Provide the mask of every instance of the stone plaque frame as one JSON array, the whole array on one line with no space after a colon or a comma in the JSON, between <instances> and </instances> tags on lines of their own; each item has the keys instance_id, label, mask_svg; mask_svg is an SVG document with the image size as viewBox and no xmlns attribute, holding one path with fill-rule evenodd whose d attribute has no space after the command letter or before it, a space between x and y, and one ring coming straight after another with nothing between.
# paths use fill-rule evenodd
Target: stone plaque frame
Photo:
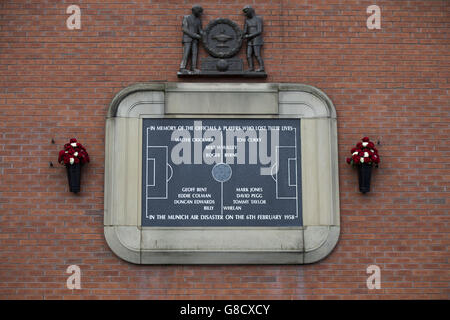
<instances>
[{"instance_id":1,"label":"stone plaque frame","mask_svg":"<svg viewBox=\"0 0 450 320\"><path fill-rule=\"evenodd\" d=\"M331 100L319 89L306 85L296 84L241 83L148 83L132 85L120 91L111 102L106 121L104 213L104 230L106 241L114 253L126 261L137 264L300 264L313 263L326 257L335 247L340 233L337 134L336 112ZM143 118L297 118L301 119L302 189L303 227L141 227L142 151L142 122Z\"/></svg>"}]
</instances>

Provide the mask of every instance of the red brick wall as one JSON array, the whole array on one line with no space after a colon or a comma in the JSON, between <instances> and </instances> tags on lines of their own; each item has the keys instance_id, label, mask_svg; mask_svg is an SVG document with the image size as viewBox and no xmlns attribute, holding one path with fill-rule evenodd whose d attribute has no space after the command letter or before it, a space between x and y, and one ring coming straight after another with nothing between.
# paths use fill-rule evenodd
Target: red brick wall
<instances>
[{"instance_id":1,"label":"red brick wall","mask_svg":"<svg viewBox=\"0 0 450 320\"><path fill-rule=\"evenodd\" d=\"M445 0L376 0L346 0L248 1L265 20L264 53L269 82L305 83L322 89L334 102L338 116L341 223L341 235L337 247L325 260L312 265L278 266L139 266L123 262L111 252L103 237L103 201L105 114L115 93L136 82L175 81L181 55L180 27L182 16L190 11L192 1L109 0L103 1L1 0L0 8L0 299L17 298L36 299L129 298L155 299L178 298L356 299L421 298L449 299L449 183L450 179L449 114L449 42L450 2ZM358 193L356 172L344 162L350 148L365 135L380 143L381 164L374 174L371 193L364 195ZM84 168L81 194L73 195L68 190L65 168L56 163L58 152L70 137L77 137L88 149L92 162ZM204 1L204 26L213 18L226 17L243 24L242 1ZM67 290L65 269L74 263L82 269L81 290ZM67 30L65 9L73 3L81 7L81 30ZM366 268L373 263L381 268L382 290L368 290ZM366 7L378 4L382 11L381 30L368 30Z\"/></svg>"}]
</instances>

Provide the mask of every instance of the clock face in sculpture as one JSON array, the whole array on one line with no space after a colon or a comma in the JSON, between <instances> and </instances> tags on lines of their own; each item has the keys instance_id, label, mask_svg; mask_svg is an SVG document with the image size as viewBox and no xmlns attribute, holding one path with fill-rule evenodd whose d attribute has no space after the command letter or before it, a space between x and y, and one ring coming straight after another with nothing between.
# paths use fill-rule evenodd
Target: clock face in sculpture
<instances>
[{"instance_id":1,"label":"clock face in sculpture","mask_svg":"<svg viewBox=\"0 0 450 320\"><path fill-rule=\"evenodd\" d=\"M203 39L203 43L206 50L211 56L218 58L230 58L236 55L239 51L242 45L242 32L236 23L228 19L224 19L216 19L209 23L204 32Z\"/></svg>"}]
</instances>

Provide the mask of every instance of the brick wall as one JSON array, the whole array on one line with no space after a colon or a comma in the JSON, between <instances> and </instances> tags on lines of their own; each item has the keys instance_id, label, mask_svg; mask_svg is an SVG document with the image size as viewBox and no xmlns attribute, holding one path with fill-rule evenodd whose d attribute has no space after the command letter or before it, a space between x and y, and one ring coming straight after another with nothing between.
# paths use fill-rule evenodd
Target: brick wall
<instances>
[{"instance_id":1,"label":"brick wall","mask_svg":"<svg viewBox=\"0 0 450 320\"><path fill-rule=\"evenodd\" d=\"M179 81L176 76L182 52L180 30L182 16L189 13L192 1L110 0L103 1L87 0L1 0L0 6L0 299L17 298L35 299L134 298L145 299L188 298L348 299L429 298L449 299L449 183L450 179L449 114L449 44L450 2L445 0L370 0L346 0L248 1L265 20L264 54L269 82L305 83L322 89L334 102L338 116L338 129L341 213L341 235L337 247L326 259L311 266L137 266L122 261L111 252L103 237L104 128L107 109L115 93L136 82ZM344 162L350 148L365 135L380 143L381 164L374 174L371 193L364 195L358 193L356 172ZM75 137L86 146L91 156L91 163L84 168L81 194L73 195L68 190L65 168L56 162L58 152L70 137ZM205 0L200 2L204 9L203 26L216 17L226 17L243 24L242 1ZM66 289L66 268L74 263L82 269L82 290ZM373 264L378 265L382 273L382 290L368 290L366 268ZM378 4L382 11L381 30L368 30L366 7ZM73 3L81 7L81 30L68 30L66 8Z\"/></svg>"}]
</instances>

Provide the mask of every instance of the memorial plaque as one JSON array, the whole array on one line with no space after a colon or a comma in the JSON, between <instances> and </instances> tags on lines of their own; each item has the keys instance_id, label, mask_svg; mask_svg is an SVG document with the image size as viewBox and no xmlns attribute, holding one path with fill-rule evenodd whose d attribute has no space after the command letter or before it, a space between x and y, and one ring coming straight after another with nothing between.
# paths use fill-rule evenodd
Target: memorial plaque
<instances>
[{"instance_id":1,"label":"memorial plaque","mask_svg":"<svg viewBox=\"0 0 450 320\"><path fill-rule=\"evenodd\" d=\"M112 99L106 120L104 226L105 238L112 251L121 258L131 263L163 265L172 264L305 264L317 262L329 254L338 242L340 230L337 126L336 111L331 100L319 89L301 84L249 83L176 83L140 83L125 88Z\"/></svg>"},{"instance_id":2,"label":"memorial plaque","mask_svg":"<svg viewBox=\"0 0 450 320\"><path fill-rule=\"evenodd\" d=\"M142 226L151 227L177 226L184 227L226 226L235 227L243 226L248 227L291 227L302 226L302 199L300 119L185 119L175 118L155 119L143 119L142 206Z\"/></svg>"}]
</instances>

